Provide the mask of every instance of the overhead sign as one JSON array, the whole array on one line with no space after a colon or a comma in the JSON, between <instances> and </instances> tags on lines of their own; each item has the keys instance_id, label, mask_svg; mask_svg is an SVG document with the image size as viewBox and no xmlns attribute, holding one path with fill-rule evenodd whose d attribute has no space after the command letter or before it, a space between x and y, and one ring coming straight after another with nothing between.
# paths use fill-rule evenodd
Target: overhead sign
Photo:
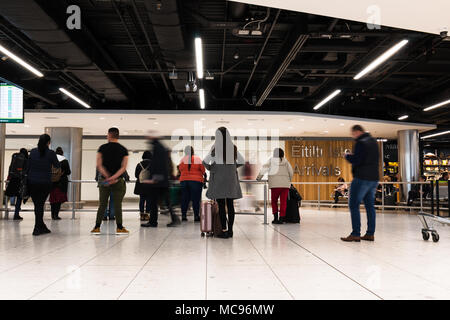
<instances>
[{"instance_id":1,"label":"overhead sign","mask_svg":"<svg viewBox=\"0 0 450 320\"><path fill-rule=\"evenodd\" d=\"M385 26L398 28L435 34L440 34L441 32L450 28L450 1L446 0L423 1L421 0L379 0L375 1L371 0L343 0L339 1L333 0L309 1L289 0L239 0L239 2L262 6L270 7L337 18L362 22L368 24L369 29L376 29L380 26Z\"/></svg>"}]
</instances>

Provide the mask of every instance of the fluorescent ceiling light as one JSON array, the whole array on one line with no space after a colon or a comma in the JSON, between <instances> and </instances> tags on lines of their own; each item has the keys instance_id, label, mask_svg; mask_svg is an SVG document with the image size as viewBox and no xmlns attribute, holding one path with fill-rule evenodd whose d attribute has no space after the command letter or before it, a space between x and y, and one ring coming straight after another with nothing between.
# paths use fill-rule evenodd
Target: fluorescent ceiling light
<instances>
[{"instance_id":1,"label":"fluorescent ceiling light","mask_svg":"<svg viewBox=\"0 0 450 320\"><path fill-rule=\"evenodd\" d=\"M312 109L317 110L331 100L339 94L341 93L341 90L339 89L337 90L336 90L326 98L323 100Z\"/></svg>"},{"instance_id":2,"label":"fluorescent ceiling light","mask_svg":"<svg viewBox=\"0 0 450 320\"><path fill-rule=\"evenodd\" d=\"M408 118L410 116L406 115L402 115L404 116L401 116L397 119L400 120L404 120Z\"/></svg>"},{"instance_id":3,"label":"fluorescent ceiling light","mask_svg":"<svg viewBox=\"0 0 450 320\"><path fill-rule=\"evenodd\" d=\"M203 67L203 57L202 46L202 42L201 38L197 37L196 39L195 37L195 48L196 58L197 78L199 79L203 79L204 74Z\"/></svg>"},{"instance_id":4,"label":"fluorescent ceiling light","mask_svg":"<svg viewBox=\"0 0 450 320\"><path fill-rule=\"evenodd\" d=\"M13 60L20 65L28 70L34 74L39 77L43 77L44 76L43 73L42 73L35 68L14 54L4 47L0 45L0 52L1 52Z\"/></svg>"},{"instance_id":5,"label":"fluorescent ceiling light","mask_svg":"<svg viewBox=\"0 0 450 320\"><path fill-rule=\"evenodd\" d=\"M449 134L450 132L450 130L449 130L447 131L446 131L438 133L432 134L425 136L422 137L422 139L430 138L433 137L442 135Z\"/></svg>"},{"instance_id":6,"label":"fluorescent ceiling light","mask_svg":"<svg viewBox=\"0 0 450 320\"><path fill-rule=\"evenodd\" d=\"M83 101L79 98L74 95L70 92L63 88L59 88L59 90L69 97L71 98L86 108L91 108L91 106L87 104L87 103Z\"/></svg>"},{"instance_id":7,"label":"fluorescent ceiling light","mask_svg":"<svg viewBox=\"0 0 450 320\"><path fill-rule=\"evenodd\" d=\"M354 80L358 80L360 79L375 69L380 65L386 61L395 54L410 41L404 39L385 52L366 67L359 73L354 77Z\"/></svg>"},{"instance_id":8,"label":"fluorescent ceiling light","mask_svg":"<svg viewBox=\"0 0 450 320\"><path fill-rule=\"evenodd\" d=\"M450 104L450 100L446 100L448 101L444 101L440 103L433 105L424 109L423 111L430 111L430 110L438 108L448 104Z\"/></svg>"},{"instance_id":9,"label":"fluorescent ceiling light","mask_svg":"<svg viewBox=\"0 0 450 320\"><path fill-rule=\"evenodd\" d=\"M200 107L201 109L205 109L205 98L204 89L200 89L199 92Z\"/></svg>"}]
</instances>

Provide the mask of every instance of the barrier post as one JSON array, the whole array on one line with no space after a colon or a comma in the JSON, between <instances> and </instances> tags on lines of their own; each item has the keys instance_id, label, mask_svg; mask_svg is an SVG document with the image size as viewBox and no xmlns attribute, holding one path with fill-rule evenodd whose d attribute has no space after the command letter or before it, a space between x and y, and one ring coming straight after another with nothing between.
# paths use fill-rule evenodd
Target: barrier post
<instances>
[{"instance_id":1,"label":"barrier post","mask_svg":"<svg viewBox=\"0 0 450 320\"><path fill-rule=\"evenodd\" d=\"M71 181L72 185L72 220L75 220L75 201L76 191L75 184L72 182Z\"/></svg>"},{"instance_id":2,"label":"barrier post","mask_svg":"<svg viewBox=\"0 0 450 320\"><path fill-rule=\"evenodd\" d=\"M420 187L420 212L423 212L423 185L421 182Z\"/></svg>"},{"instance_id":3,"label":"barrier post","mask_svg":"<svg viewBox=\"0 0 450 320\"><path fill-rule=\"evenodd\" d=\"M385 209L384 206L384 202L385 204L384 198L385 192L384 183L381 184L382 188L382 212L383 214Z\"/></svg>"},{"instance_id":4,"label":"barrier post","mask_svg":"<svg viewBox=\"0 0 450 320\"><path fill-rule=\"evenodd\" d=\"M267 183L264 183L264 224L268 224L267 219Z\"/></svg>"},{"instance_id":5,"label":"barrier post","mask_svg":"<svg viewBox=\"0 0 450 320\"><path fill-rule=\"evenodd\" d=\"M434 184L433 180L430 181L431 199L431 214L434 215Z\"/></svg>"},{"instance_id":6,"label":"barrier post","mask_svg":"<svg viewBox=\"0 0 450 320\"><path fill-rule=\"evenodd\" d=\"M439 197L440 199L439 190L439 180L437 180L436 183L436 211L438 218L440 215L440 201Z\"/></svg>"}]
</instances>

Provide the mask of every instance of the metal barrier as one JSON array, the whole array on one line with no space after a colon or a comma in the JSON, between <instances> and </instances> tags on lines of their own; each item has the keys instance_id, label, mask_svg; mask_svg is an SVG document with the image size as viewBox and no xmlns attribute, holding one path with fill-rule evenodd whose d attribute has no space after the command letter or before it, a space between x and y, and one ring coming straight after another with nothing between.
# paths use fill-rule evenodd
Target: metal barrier
<instances>
[{"instance_id":1,"label":"metal barrier","mask_svg":"<svg viewBox=\"0 0 450 320\"><path fill-rule=\"evenodd\" d=\"M439 216L441 210L439 196L439 187L440 183L434 183L432 180L427 182L378 182L382 186L381 195L381 205L375 205L375 207L382 209L382 213L386 208L403 209L420 209L420 213L425 209L429 209L433 215L435 211L434 206L435 199L434 198L433 190L436 189L436 207L437 215ZM385 205L385 185L399 185L402 184L420 184L420 207L415 207L399 205ZM318 195L317 200L304 200L303 203L317 203L317 207L319 211L326 201L322 199L320 194L321 186L336 185L338 182L291 182L295 185L317 185L317 191ZM262 184L264 189L264 224L268 224L268 184L267 180L240 180L241 183L256 184ZM77 196L76 192L78 188L72 187L72 193L71 210L61 210L64 211L72 211L72 219L76 219L76 211L81 212L95 212L97 209L77 209L76 206L77 205L76 200ZM424 207L422 193L424 184L429 184L431 188L431 207ZM94 180L72 180L68 182L73 185L76 184L95 184L98 182ZM8 207L9 199L5 196L5 208L1 209L0 210L5 212L6 219L8 219L9 209ZM450 209L450 180L448 183L448 206ZM347 207L347 204L338 204L337 207L343 206ZM125 209L122 211L137 211L133 209ZM135 183L137 180L132 180L127 183ZM351 181L346 184L351 185ZM261 215L259 214L253 213L256 215ZM27 211L26 209L21 211Z\"/></svg>"}]
</instances>

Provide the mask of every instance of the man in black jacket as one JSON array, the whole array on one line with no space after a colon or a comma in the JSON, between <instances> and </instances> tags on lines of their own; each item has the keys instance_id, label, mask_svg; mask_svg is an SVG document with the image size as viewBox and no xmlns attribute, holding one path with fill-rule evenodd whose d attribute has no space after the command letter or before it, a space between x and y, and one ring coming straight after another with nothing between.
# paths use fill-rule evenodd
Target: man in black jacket
<instances>
[{"instance_id":1,"label":"man in black jacket","mask_svg":"<svg viewBox=\"0 0 450 320\"><path fill-rule=\"evenodd\" d=\"M351 130L352 136L356 141L353 153L349 153L345 155L346 159L352 164L352 168L353 180L350 188L349 203L349 207L351 214L352 226L353 230L350 236L341 239L342 241L351 242L360 242L360 240L374 241L374 237L376 221L376 214L374 205L376 188L378 184L379 176L379 155L378 146L375 139L359 125L354 125ZM368 228L365 236L361 237L360 231L361 227L360 209L360 204L363 200L367 212Z\"/></svg>"}]
</instances>

